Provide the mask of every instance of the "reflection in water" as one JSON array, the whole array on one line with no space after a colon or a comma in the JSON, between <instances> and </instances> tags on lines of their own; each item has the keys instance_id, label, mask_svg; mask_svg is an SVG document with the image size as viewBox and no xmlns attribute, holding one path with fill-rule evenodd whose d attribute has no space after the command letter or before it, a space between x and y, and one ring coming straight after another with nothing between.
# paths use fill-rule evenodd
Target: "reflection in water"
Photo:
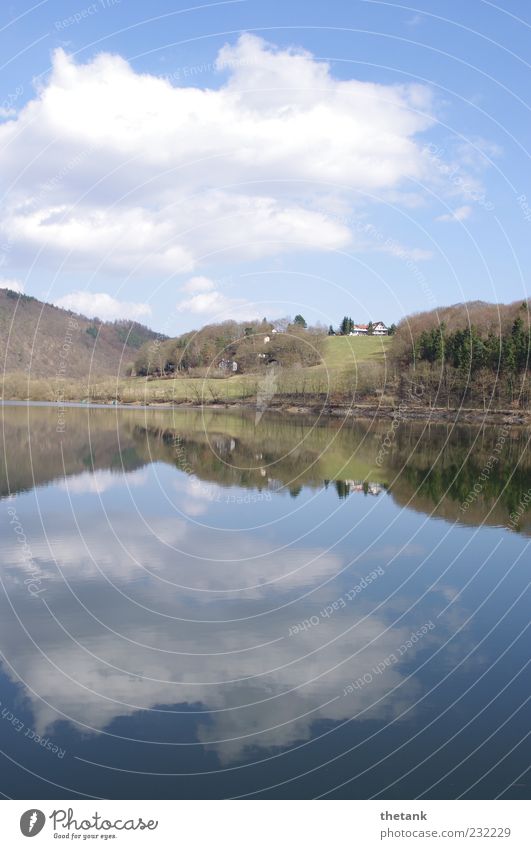
<instances>
[{"instance_id":1,"label":"reflection in water","mask_svg":"<svg viewBox=\"0 0 531 849\"><path fill-rule=\"evenodd\" d=\"M3 408L4 459L1 470L2 518L0 624L2 709L33 730L33 737L17 732L12 721L0 723L3 750L18 763L14 796L79 794L127 797L232 796L250 794L281 796L417 796L524 796L522 730L525 576L522 563L530 512L523 508L513 534L506 529L531 483L525 431L511 431L495 468L465 511L461 509L497 444L496 431L402 424L382 464L376 464L388 424L307 422L276 417L193 411L70 409L64 433L56 434L56 409L13 407ZM63 759L35 743L35 736L62 746ZM494 732L512 714L501 735Z\"/></svg>"}]
</instances>

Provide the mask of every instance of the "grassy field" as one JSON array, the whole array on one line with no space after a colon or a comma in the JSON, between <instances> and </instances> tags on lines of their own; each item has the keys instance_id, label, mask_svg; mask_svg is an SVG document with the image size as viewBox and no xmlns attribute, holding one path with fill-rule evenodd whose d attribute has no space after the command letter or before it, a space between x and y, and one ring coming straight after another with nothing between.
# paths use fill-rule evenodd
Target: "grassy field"
<instances>
[{"instance_id":1,"label":"grassy field","mask_svg":"<svg viewBox=\"0 0 531 849\"><path fill-rule=\"evenodd\" d=\"M324 340L323 349L324 364L326 368L343 370L355 367L356 363L367 361L383 361L391 341L390 337L381 337L371 336L367 337L329 336Z\"/></svg>"}]
</instances>

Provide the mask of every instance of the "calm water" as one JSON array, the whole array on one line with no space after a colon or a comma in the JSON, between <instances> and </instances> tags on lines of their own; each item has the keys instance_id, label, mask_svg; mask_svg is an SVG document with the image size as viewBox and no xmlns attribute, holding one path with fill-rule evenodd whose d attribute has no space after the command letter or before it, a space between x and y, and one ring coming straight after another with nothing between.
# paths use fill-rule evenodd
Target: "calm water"
<instances>
[{"instance_id":1,"label":"calm water","mask_svg":"<svg viewBox=\"0 0 531 849\"><path fill-rule=\"evenodd\" d=\"M529 657L529 543L531 531L531 462L525 430L414 425L315 423L264 416L171 410L68 409L59 431L56 407L4 406L2 416L0 587L0 741L3 754L0 791L17 798L114 797L121 798L308 797L393 798L528 798Z\"/></svg>"}]
</instances>

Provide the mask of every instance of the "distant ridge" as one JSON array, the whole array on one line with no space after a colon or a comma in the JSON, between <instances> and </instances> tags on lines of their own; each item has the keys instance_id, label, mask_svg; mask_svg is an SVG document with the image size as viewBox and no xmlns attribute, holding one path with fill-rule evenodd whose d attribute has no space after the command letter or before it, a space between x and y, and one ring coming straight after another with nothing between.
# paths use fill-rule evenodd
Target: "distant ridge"
<instances>
[{"instance_id":1,"label":"distant ridge","mask_svg":"<svg viewBox=\"0 0 531 849\"><path fill-rule=\"evenodd\" d=\"M147 342L165 337L134 321L126 320L111 322L101 322L42 302L35 298L3 288L0 292L0 374L21 373L29 374L33 378L53 378L60 374L65 378L82 378L90 374L96 376L115 375L124 376L134 360L140 347Z\"/></svg>"}]
</instances>

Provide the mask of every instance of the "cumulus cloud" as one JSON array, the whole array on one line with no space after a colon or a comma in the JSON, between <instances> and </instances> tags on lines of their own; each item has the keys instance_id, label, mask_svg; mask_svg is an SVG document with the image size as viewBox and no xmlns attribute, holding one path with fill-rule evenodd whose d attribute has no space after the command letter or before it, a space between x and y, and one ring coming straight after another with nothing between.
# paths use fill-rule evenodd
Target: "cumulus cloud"
<instances>
[{"instance_id":1,"label":"cumulus cloud","mask_svg":"<svg viewBox=\"0 0 531 849\"><path fill-rule=\"evenodd\" d=\"M227 319L240 320L249 320L258 318L263 312L266 305L263 301L259 306L246 299L240 298L232 298L224 294L220 289L222 282L217 282L205 276L194 276L184 283L181 289L183 293L190 296L177 301L176 307L178 312L187 312L219 321Z\"/></svg>"},{"instance_id":2,"label":"cumulus cloud","mask_svg":"<svg viewBox=\"0 0 531 849\"><path fill-rule=\"evenodd\" d=\"M116 299L105 293L94 293L86 291L76 291L59 298L54 302L58 307L80 313L89 317L98 317L104 320L112 320L125 318L135 320L141 320L151 314L151 307L145 303L122 301Z\"/></svg>"},{"instance_id":3,"label":"cumulus cloud","mask_svg":"<svg viewBox=\"0 0 531 849\"><path fill-rule=\"evenodd\" d=\"M84 267L96 261L108 270L187 274L210 262L253 259L295 250L334 250L346 247L351 239L350 227L323 212L317 196L335 195L355 204L366 191L378 196L403 189L408 180L429 180L429 161L423 154L416 137L433 124L431 91L423 85L384 85L334 78L328 64L299 49L278 49L248 33L220 50L216 62L222 84L216 89L173 85L169 80L136 71L120 56L102 53L82 65L61 49L54 52L52 71L34 99L0 127L0 167L15 187L0 215L0 232L8 232L15 251L27 256L45 248L42 261L65 260ZM201 311L204 301L193 302L191 308Z\"/></svg>"},{"instance_id":4,"label":"cumulus cloud","mask_svg":"<svg viewBox=\"0 0 531 849\"><path fill-rule=\"evenodd\" d=\"M190 298L186 298L177 302L177 311L191 313L219 321L230 319L237 320L256 319L260 311L258 307L245 299L231 298L218 291L212 291L197 294Z\"/></svg>"},{"instance_id":5,"label":"cumulus cloud","mask_svg":"<svg viewBox=\"0 0 531 849\"><path fill-rule=\"evenodd\" d=\"M194 294L206 292L209 292L216 288L215 282L210 278L203 276L194 276L187 281L180 287L183 292Z\"/></svg>"},{"instance_id":6,"label":"cumulus cloud","mask_svg":"<svg viewBox=\"0 0 531 849\"><path fill-rule=\"evenodd\" d=\"M465 220L469 218L472 212L472 208L468 205L464 205L457 208L450 213L444 214L437 217L436 221L446 222L450 222L455 221L460 222Z\"/></svg>"},{"instance_id":7,"label":"cumulus cloud","mask_svg":"<svg viewBox=\"0 0 531 849\"><path fill-rule=\"evenodd\" d=\"M23 293L24 289L24 285L19 281L15 279L5 278L0 278L0 289L8 289L19 293Z\"/></svg>"}]
</instances>

